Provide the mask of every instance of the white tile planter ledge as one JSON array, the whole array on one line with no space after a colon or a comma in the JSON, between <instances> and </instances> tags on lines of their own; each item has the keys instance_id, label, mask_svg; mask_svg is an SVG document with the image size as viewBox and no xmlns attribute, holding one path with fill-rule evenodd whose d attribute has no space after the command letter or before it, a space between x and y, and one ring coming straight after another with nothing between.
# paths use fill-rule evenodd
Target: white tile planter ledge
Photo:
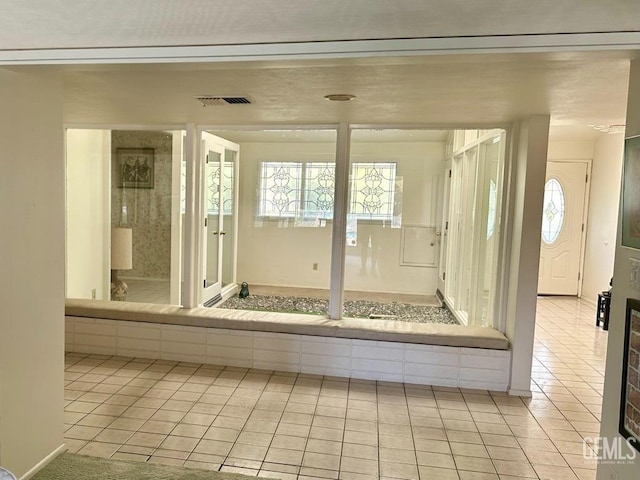
<instances>
[{"instance_id":1,"label":"white tile planter ledge","mask_svg":"<svg viewBox=\"0 0 640 480\"><path fill-rule=\"evenodd\" d=\"M185 309L176 306L72 299L66 301L66 351L160 359L339 376L378 380L503 391L508 389L511 352L507 338L498 331L488 328L361 319L347 319L336 321L313 315L203 308Z\"/></svg>"}]
</instances>

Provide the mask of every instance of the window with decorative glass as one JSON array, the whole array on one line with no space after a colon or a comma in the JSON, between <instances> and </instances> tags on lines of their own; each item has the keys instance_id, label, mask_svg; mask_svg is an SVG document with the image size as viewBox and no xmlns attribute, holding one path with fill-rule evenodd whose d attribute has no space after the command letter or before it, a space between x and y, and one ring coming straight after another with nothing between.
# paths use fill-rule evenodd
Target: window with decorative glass
<instances>
[{"instance_id":1,"label":"window with decorative glass","mask_svg":"<svg viewBox=\"0 0 640 480\"><path fill-rule=\"evenodd\" d=\"M262 162L260 166L258 213L262 217L287 218L312 218L328 220L333 219L333 213L335 182L335 164L319 162ZM350 211L359 219L382 220L391 220L393 216L396 178L396 164L389 162L352 163L350 189Z\"/></svg>"}]
</instances>

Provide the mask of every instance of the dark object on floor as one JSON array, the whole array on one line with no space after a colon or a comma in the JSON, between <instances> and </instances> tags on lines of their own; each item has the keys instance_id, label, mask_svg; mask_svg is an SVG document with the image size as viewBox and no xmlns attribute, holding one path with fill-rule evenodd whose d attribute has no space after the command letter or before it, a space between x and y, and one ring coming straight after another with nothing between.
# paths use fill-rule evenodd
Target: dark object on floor
<instances>
[{"instance_id":1,"label":"dark object on floor","mask_svg":"<svg viewBox=\"0 0 640 480\"><path fill-rule=\"evenodd\" d=\"M116 479L139 480L248 480L254 477L238 474L196 469L139 462L107 459L74 454L64 453L55 459L36 474L32 480L112 480Z\"/></svg>"},{"instance_id":2,"label":"dark object on floor","mask_svg":"<svg viewBox=\"0 0 640 480\"><path fill-rule=\"evenodd\" d=\"M239 294L239 298L247 298L249 295L249 290L248 283L246 282L242 282L241 287Z\"/></svg>"},{"instance_id":3,"label":"dark object on floor","mask_svg":"<svg viewBox=\"0 0 640 480\"><path fill-rule=\"evenodd\" d=\"M597 306L596 317L596 326L599 326L601 321L603 322L603 330L609 330L610 305L611 301L611 290L607 291L604 291L598 294Z\"/></svg>"}]
</instances>

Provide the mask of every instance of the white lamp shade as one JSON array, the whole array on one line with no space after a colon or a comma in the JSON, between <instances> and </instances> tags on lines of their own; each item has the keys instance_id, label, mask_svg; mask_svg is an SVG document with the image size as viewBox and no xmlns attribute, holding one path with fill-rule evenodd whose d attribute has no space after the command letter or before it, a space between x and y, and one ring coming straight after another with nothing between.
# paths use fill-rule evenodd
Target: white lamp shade
<instances>
[{"instance_id":1,"label":"white lamp shade","mask_svg":"<svg viewBox=\"0 0 640 480\"><path fill-rule=\"evenodd\" d=\"M127 270L132 269L132 228L112 228L111 233L111 270Z\"/></svg>"}]
</instances>

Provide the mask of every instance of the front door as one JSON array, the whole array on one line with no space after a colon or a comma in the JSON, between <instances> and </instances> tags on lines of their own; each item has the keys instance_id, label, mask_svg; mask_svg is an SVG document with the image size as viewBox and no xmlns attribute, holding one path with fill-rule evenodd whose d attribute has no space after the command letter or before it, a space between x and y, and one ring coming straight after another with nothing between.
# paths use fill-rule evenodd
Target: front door
<instances>
[{"instance_id":1,"label":"front door","mask_svg":"<svg viewBox=\"0 0 640 480\"><path fill-rule=\"evenodd\" d=\"M545 186L540 257L538 293L545 295L578 295L582 254L584 213L588 163L584 162L549 162L547 166L547 174Z\"/></svg>"}]
</instances>

